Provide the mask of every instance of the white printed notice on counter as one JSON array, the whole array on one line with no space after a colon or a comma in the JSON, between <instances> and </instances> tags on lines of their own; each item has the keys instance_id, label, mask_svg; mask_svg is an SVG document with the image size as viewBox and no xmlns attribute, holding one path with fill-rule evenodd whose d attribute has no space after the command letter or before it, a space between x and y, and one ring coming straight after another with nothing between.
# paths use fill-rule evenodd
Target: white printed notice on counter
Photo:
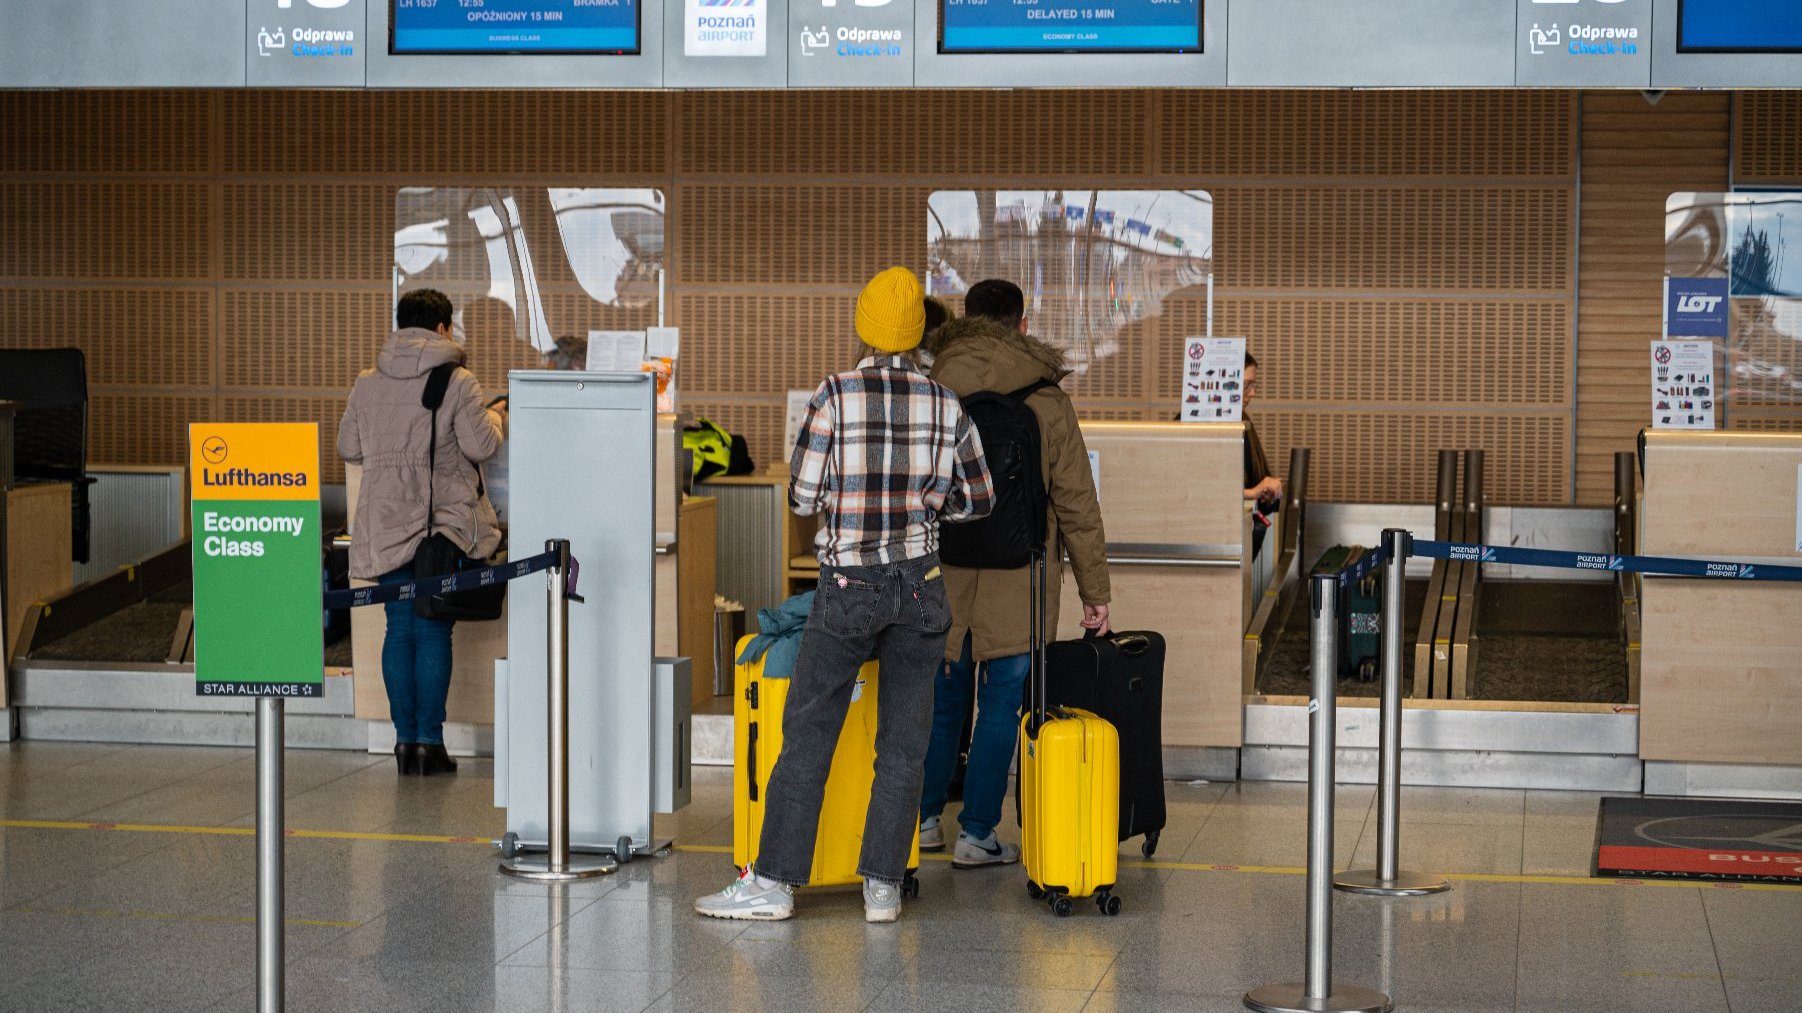
<instances>
[{"instance_id":1,"label":"white printed notice on counter","mask_svg":"<svg viewBox=\"0 0 1802 1013\"><path fill-rule=\"evenodd\" d=\"M1243 400L1243 378L1246 349L1246 338L1188 337L1185 344L1181 381L1180 420L1186 422L1236 422L1242 420Z\"/></svg>"},{"instance_id":2,"label":"white printed notice on counter","mask_svg":"<svg viewBox=\"0 0 1802 1013\"><path fill-rule=\"evenodd\" d=\"M588 344L585 367L588 371L611 372L639 372L645 357L646 335L644 331L624 331L590 330L588 334Z\"/></svg>"},{"instance_id":3,"label":"white printed notice on counter","mask_svg":"<svg viewBox=\"0 0 1802 1013\"><path fill-rule=\"evenodd\" d=\"M1714 344L1710 341L1686 341L1662 340L1651 342L1652 422L1654 429L1691 429L1710 430L1715 429L1717 394L1714 372Z\"/></svg>"}]
</instances>

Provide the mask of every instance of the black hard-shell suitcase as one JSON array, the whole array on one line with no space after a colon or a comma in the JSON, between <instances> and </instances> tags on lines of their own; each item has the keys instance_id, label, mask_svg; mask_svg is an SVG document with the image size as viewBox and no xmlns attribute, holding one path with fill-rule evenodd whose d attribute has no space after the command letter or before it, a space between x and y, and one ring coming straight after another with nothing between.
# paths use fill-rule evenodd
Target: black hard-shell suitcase
<instances>
[{"instance_id":1,"label":"black hard-shell suitcase","mask_svg":"<svg viewBox=\"0 0 1802 1013\"><path fill-rule=\"evenodd\" d=\"M1161 724L1165 642L1160 634L1148 631L1126 631L1050 643L1044 648L1048 700L1052 705L1078 708L1096 714L1117 727L1120 746L1120 840L1143 835L1142 853L1149 859L1155 852L1166 817L1161 745Z\"/></svg>"},{"instance_id":2,"label":"black hard-shell suitcase","mask_svg":"<svg viewBox=\"0 0 1802 1013\"><path fill-rule=\"evenodd\" d=\"M1364 682L1375 681L1380 663L1380 623L1382 576L1380 570L1373 570L1357 583L1342 589L1339 598L1339 678L1355 677ZM1363 547L1338 545L1327 549L1315 564L1312 573L1337 573L1358 562L1369 551Z\"/></svg>"}]
</instances>

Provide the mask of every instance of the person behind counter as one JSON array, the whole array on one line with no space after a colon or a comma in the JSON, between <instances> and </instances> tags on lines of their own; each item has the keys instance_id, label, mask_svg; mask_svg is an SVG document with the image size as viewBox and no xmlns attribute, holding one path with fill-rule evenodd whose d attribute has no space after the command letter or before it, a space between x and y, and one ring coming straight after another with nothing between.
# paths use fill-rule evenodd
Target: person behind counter
<instances>
[{"instance_id":1,"label":"person behind counter","mask_svg":"<svg viewBox=\"0 0 1802 1013\"><path fill-rule=\"evenodd\" d=\"M423 288L402 294L396 309L396 329L382 346L375 368L364 370L354 384L338 430L337 447L344 461L364 468L351 536L350 576L390 584L411 582L414 553L429 531L444 535L471 556L485 558L496 551L501 537L492 506L479 492L478 465L498 453L504 430L504 403L486 408L480 383L464 364L466 351L452 336L453 304L439 291ZM396 736L395 756L400 775L454 774L458 766L444 748L443 727L452 666L452 622L416 615L412 600L385 603L386 628L382 651L382 671ZM456 363L440 408L435 415L421 404L429 372L445 363Z\"/></svg>"},{"instance_id":2,"label":"person behind counter","mask_svg":"<svg viewBox=\"0 0 1802 1013\"><path fill-rule=\"evenodd\" d=\"M1252 527L1252 554L1254 559L1260 551L1269 522L1264 519L1276 511L1284 493L1283 482L1279 477L1272 475L1262 445L1248 413L1257 391L1258 360L1247 351L1242 381L1242 391L1245 427L1244 452L1244 499L1254 502L1255 514Z\"/></svg>"},{"instance_id":3,"label":"person behind counter","mask_svg":"<svg viewBox=\"0 0 1802 1013\"><path fill-rule=\"evenodd\" d=\"M999 840L996 833L1016 744L1031 647L1028 569L969 569L946 565L945 578L953 621L935 688L934 721L920 806L921 849L940 850L945 846L941 819L974 685L977 719L969 751L952 866L963 869L1018 862L1019 847ZM1057 385L1069 373L1062 352L1028 333L1022 291L1013 283L992 278L973 285L965 300L966 317L943 325L927 344L934 358L931 376L964 398L986 390L1005 394L1028 390L1022 400L1037 422L1047 509L1047 617L1054 639L1062 555L1069 553L1083 607L1083 627L1108 632L1110 591L1103 524L1087 451L1071 400Z\"/></svg>"},{"instance_id":4,"label":"person behind counter","mask_svg":"<svg viewBox=\"0 0 1802 1013\"><path fill-rule=\"evenodd\" d=\"M936 555L939 523L985 516L994 499L978 433L951 391L921 374L915 357L925 323L922 285L908 269L893 266L871 279L857 299L853 324L868 353L852 370L827 377L810 400L791 460L790 502L797 515L822 515L816 546L822 573L791 680L782 726L782 747L766 789L765 816L756 857L730 886L695 901L696 912L714 918L781 921L794 913L793 887L808 882L828 772L846 717L858 669L874 655L880 663L874 780L859 863L867 922L895 922L913 838L932 713L933 678L952 617Z\"/></svg>"}]
</instances>

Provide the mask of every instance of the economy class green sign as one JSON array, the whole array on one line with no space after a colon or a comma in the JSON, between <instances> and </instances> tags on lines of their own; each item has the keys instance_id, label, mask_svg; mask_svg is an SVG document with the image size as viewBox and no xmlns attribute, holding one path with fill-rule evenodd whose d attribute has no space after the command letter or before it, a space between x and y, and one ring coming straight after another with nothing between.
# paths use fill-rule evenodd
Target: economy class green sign
<instances>
[{"instance_id":1,"label":"economy class green sign","mask_svg":"<svg viewBox=\"0 0 1802 1013\"><path fill-rule=\"evenodd\" d=\"M323 691L322 587L317 424L190 424L190 456L196 676L200 695L322 697Z\"/></svg>"}]
</instances>

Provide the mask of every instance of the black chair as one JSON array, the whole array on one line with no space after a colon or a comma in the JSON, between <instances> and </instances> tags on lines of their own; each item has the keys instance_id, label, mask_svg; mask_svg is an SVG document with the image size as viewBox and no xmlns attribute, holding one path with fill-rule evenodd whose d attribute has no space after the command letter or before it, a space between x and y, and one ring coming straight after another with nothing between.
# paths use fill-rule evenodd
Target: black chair
<instances>
[{"instance_id":1,"label":"black chair","mask_svg":"<svg viewBox=\"0 0 1802 1013\"><path fill-rule=\"evenodd\" d=\"M78 563L89 562L91 521L88 487L95 481L86 474L88 404L84 354L77 348L43 350L0 350L0 400L14 401L18 405L14 425L14 467L17 481L63 481L71 484L72 561Z\"/></svg>"}]
</instances>

